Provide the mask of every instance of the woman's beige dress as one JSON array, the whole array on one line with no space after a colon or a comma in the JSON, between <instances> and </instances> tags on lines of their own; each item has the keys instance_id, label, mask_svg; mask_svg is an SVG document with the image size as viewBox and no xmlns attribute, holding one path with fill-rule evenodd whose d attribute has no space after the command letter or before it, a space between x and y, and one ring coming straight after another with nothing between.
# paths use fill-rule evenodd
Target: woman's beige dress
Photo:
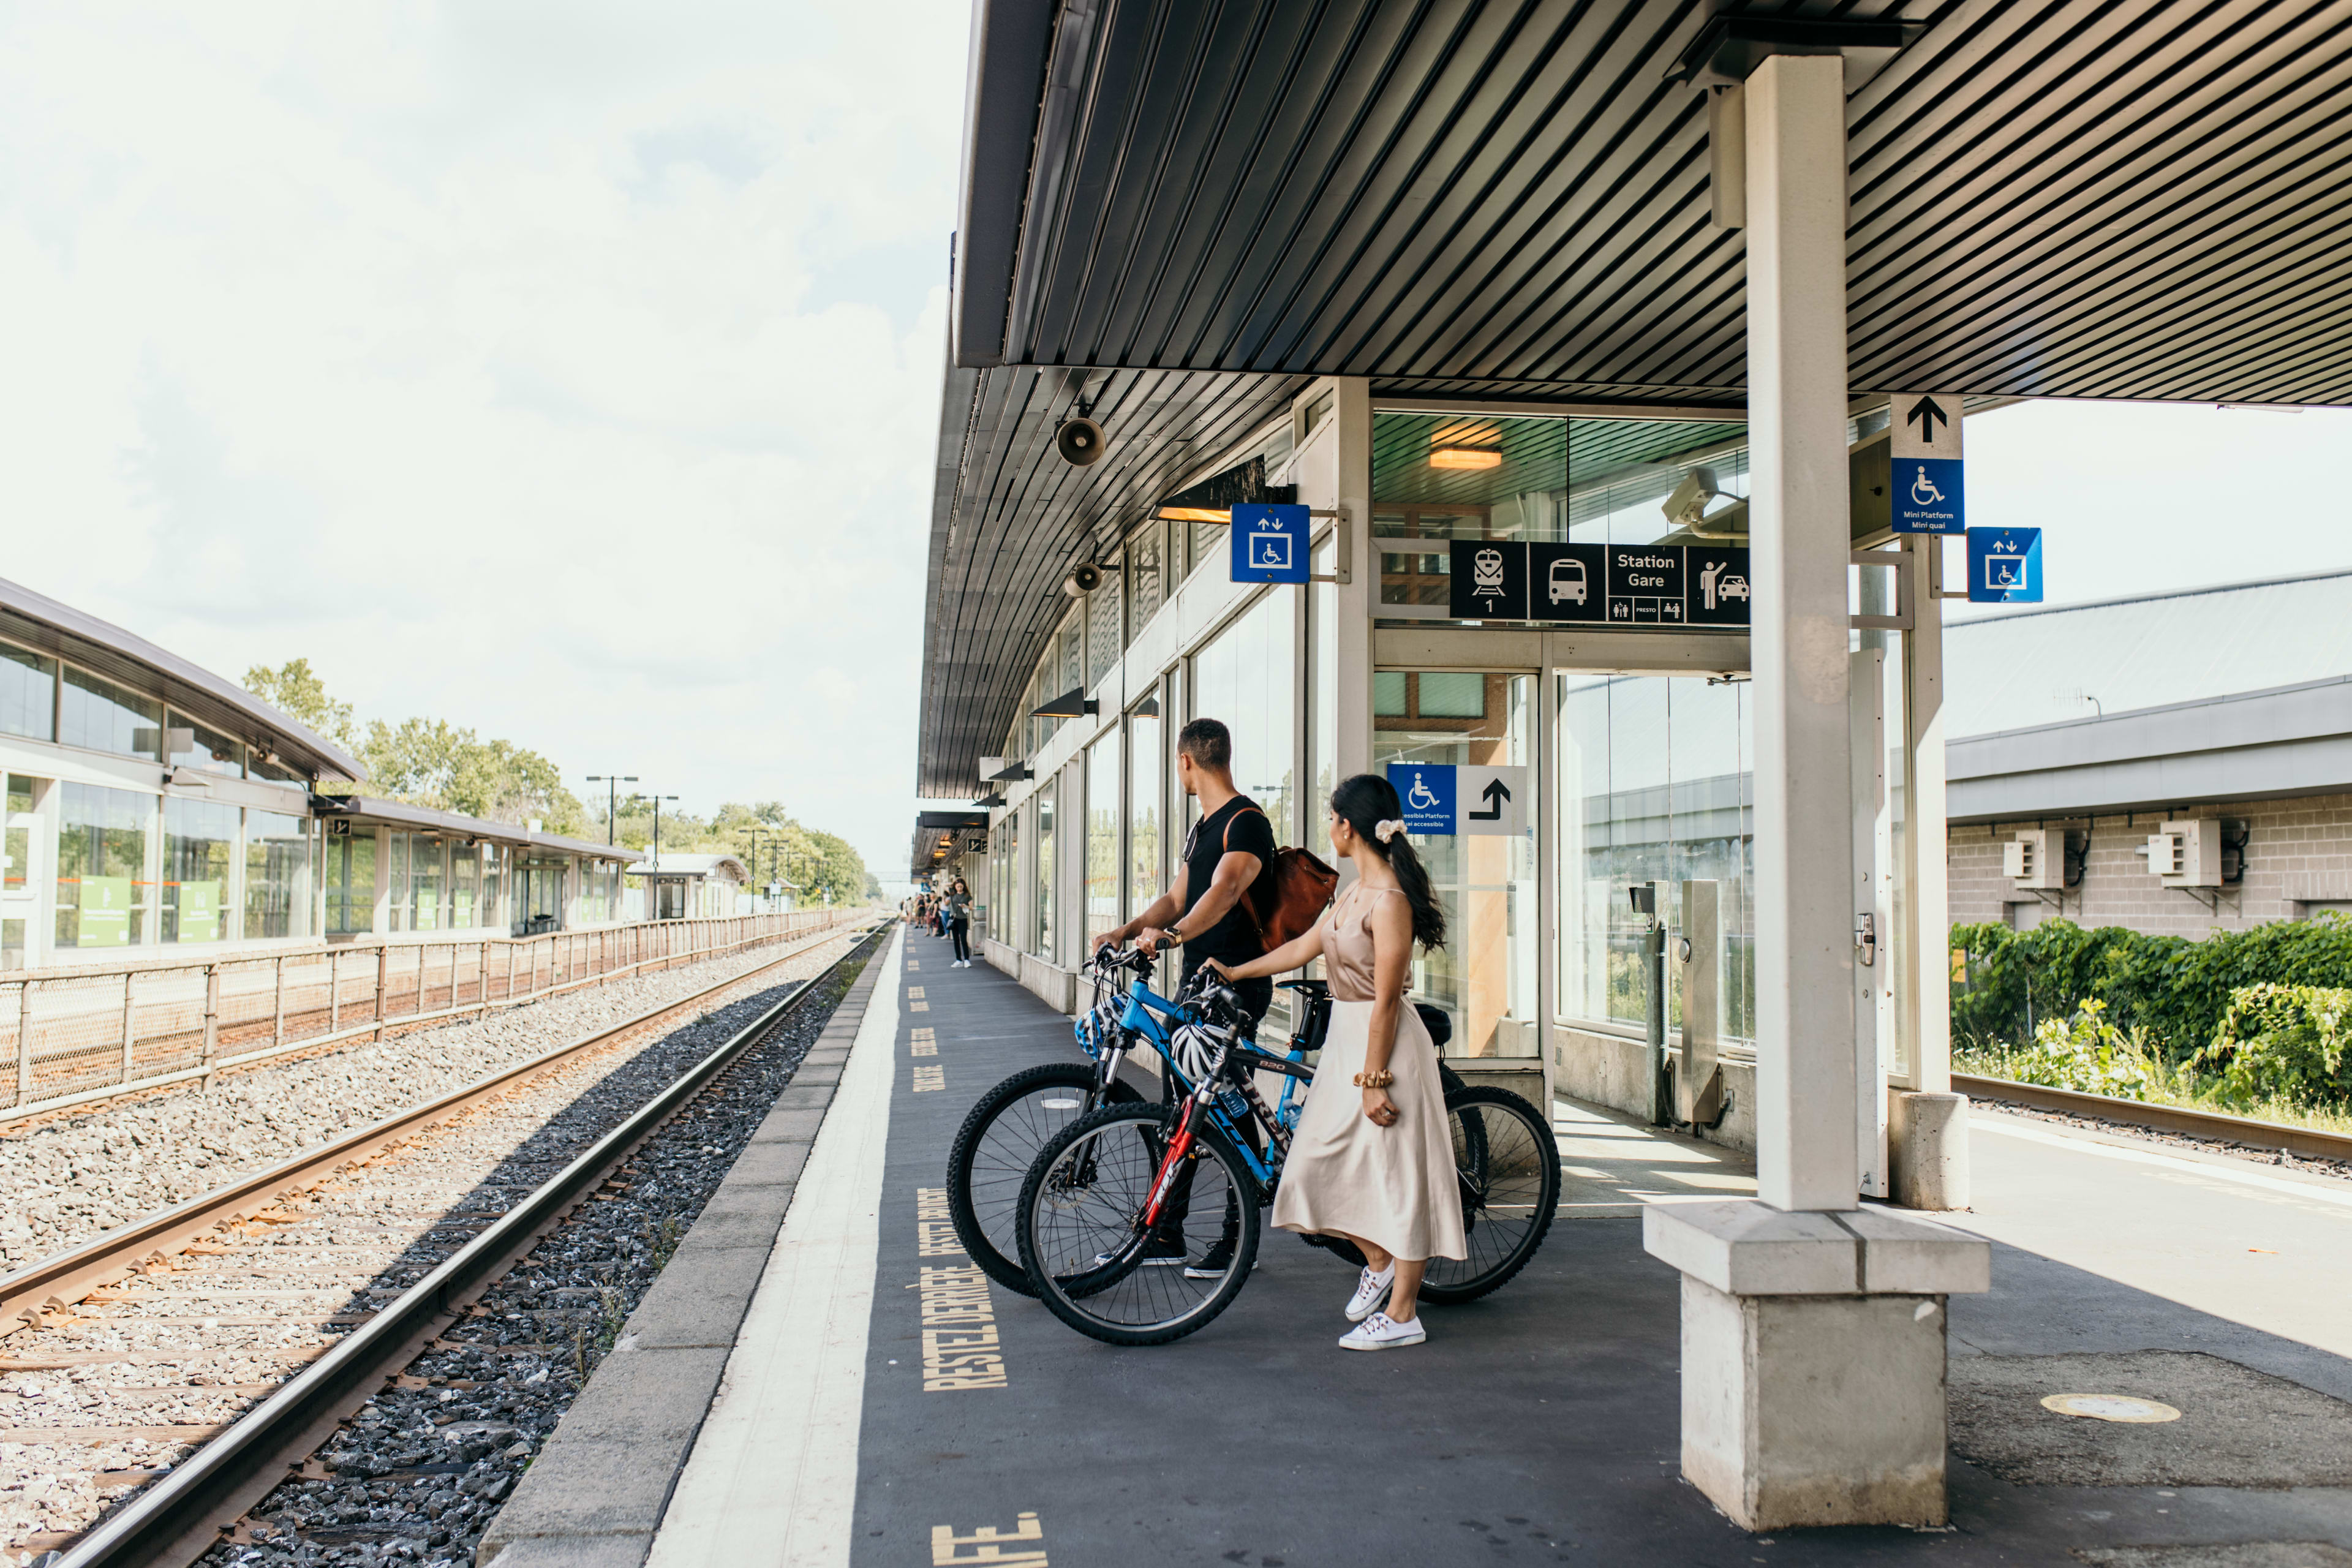
<instances>
[{"instance_id":1,"label":"woman's beige dress","mask_svg":"<svg viewBox=\"0 0 2352 1568\"><path fill-rule=\"evenodd\" d=\"M1287 1156L1274 1205L1274 1225L1302 1233L1340 1232L1365 1238L1405 1260L1466 1258L1460 1197L1434 1045L1410 1000L1401 999L1390 1068L1396 1079L1387 1091L1400 1112L1396 1123L1383 1129L1364 1117L1361 1091L1352 1080L1364 1068L1374 1003L1374 942L1368 918L1381 897L1403 897L1398 889L1369 889L1358 882L1326 918L1322 943L1333 1005L1329 1030Z\"/></svg>"}]
</instances>

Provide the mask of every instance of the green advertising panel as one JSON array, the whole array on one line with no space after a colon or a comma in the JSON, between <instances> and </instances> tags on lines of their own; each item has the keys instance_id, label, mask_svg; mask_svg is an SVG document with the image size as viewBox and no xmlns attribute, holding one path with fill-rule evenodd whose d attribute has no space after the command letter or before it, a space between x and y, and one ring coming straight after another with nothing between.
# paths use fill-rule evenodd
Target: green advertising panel
<instances>
[{"instance_id":1,"label":"green advertising panel","mask_svg":"<svg viewBox=\"0 0 2352 1568\"><path fill-rule=\"evenodd\" d=\"M184 882L179 886L177 940L183 943L216 942L220 939L220 918L223 884L217 880L198 882Z\"/></svg>"},{"instance_id":2,"label":"green advertising panel","mask_svg":"<svg viewBox=\"0 0 2352 1568\"><path fill-rule=\"evenodd\" d=\"M83 877L79 879L77 944L82 947L128 945L132 880L126 877Z\"/></svg>"}]
</instances>

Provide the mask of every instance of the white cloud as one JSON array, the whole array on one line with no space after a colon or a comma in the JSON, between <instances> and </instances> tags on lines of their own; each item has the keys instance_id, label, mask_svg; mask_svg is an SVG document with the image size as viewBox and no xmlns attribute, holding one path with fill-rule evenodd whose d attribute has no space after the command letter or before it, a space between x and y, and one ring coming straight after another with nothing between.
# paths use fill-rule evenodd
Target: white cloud
<instances>
[{"instance_id":1,"label":"white cloud","mask_svg":"<svg viewBox=\"0 0 2352 1568\"><path fill-rule=\"evenodd\" d=\"M908 831L920 597L968 12L962 6L466 5L439 7L271 5L18 9L0 27L0 288L9 304L9 374L0 381L0 513L9 519L5 574L134 629L232 678L250 663L307 654L367 714L435 713L543 750L575 775L625 767L701 810L730 798L777 797L892 870Z\"/></svg>"}]
</instances>

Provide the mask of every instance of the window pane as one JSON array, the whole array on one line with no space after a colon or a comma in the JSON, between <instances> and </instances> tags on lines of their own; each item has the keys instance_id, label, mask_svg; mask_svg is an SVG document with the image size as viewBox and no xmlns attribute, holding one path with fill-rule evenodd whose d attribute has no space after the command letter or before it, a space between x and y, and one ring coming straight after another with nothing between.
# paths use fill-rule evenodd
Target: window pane
<instances>
[{"instance_id":1,"label":"window pane","mask_svg":"<svg viewBox=\"0 0 2352 1568\"><path fill-rule=\"evenodd\" d=\"M1415 834L1411 838L1447 917L1448 944L1437 952L1417 952L1412 973L1412 992L1452 1016L1454 1031L1444 1052L1448 1058L1530 1057L1538 1053L1536 993L1537 880L1532 834L1512 837ZM1421 694L1419 715L1375 717L1373 766L1382 772L1391 761L1438 764L1528 767L1528 791L1535 793L1532 716L1528 710L1533 677L1480 672L1419 672L1407 688ZM1427 696L1433 688L1452 696L1440 706L1476 710L1474 715L1431 713ZM1476 682L1475 697L1465 693L1464 682Z\"/></svg>"},{"instance_id":2,"label":"window pane","mask_svg":"<svg viewBox=\"0 0 2352 1568\"><path fill-rule=\"evenodd\" d=\"M1118 922L1119 885L1120 737L1115 729L1087 749L1085 886L1085 949L1089 953Z\"/></svg>"},{"instance_id":3,"label":"window pane","mask_svg":"<svg viewBox=\"0 0 2352 1568\"><path fill-rule=\"evenodd\" d=\"M236 778L245 776L242 744L201 725L186 716L174 711L170 714L164 730L168 745L167 764Z\"/></svg>"},{"instance_id":4,"label":"window pane","mask_svg":"<svg viewBox=\"0 0 2352 1568\"><path fill-rule=\"evenodd\" d=\"M1153 714L1131 713L1128 721L1129 757L1129 845L1125 917L1131 919L1158 896L1160 889L1160 721Z\"/></svg>"},{"instance_id":5,"label":"window pane","mask_svg":"<svg viewBox=\"0 0 2352 1568\"><path fill-rule=\"evenodd\" d=\"M479 911L481 853L478 847L453 846L450 852L450 928L459 930L475 928L482 923Z\"/></svg>"},{"instance_id":6,"label":"window pane","mask_svg":"<svg viewBox=\"0 0 2352 1568\"><path fill-rule=\"evenodd\" d=\"M64 674L58 739L59 743L160 761L163 710L161 705L127 691L86 672L67 666Z\"/></svg>"},{"instance_id":7,"label":"window pane","mask_svg":"<svg viewBox=\"0 0 2352 1568\"><path fill-rule=\"evenodd\" d=\"M55 661L15 647L0 645L0 732L43 741L53 740L55 698L58 667Z\"/></svg>"},{"instance_id":8,"label":"window pane","mask_svg":"<svg viewBox=\"0 0 2352 1568\"><path fill-rule=\"evenodd\" d=\"M1087 595L1088 652L1085 686L1091 690L1118 663L1124 647L1121 580L1116 566L1107 575L1103 586Z\"/></svg>"},{"instance_id":9,"label":"window pane","mask_svg":"<svg viewBox=\"0 0 2352 1568\"><path fill-rule=\"evenodd\" d=\"M377 840L373 831L356 827L346 837L328 837L324 841L324 878L326 895L326 931L332 934L367 933L373 930L373 910L377 876Z\"/></svg>"},{"instance_id":10,"label":"window pane","mask_svg":"<svg viewBox=\"0 0 2352 1568\"><path fill-rule=\"evenodd\" d=\"M229 933L224 927L230 868L236 850L239 813L236 807L171 795L163 800L163 854L162 900L162 942L190 944L217 942Z\"/></svg>"},{"instance_id":11,"label":"window pane","mask_svg":"<svg viewBox=\"0 0 2352 1568\"><path fill-rule=\"evenodd\" d=\"M1127 546L1126 560L1128 637L1129 643L1148 625L1163 602L1163 577L1161 566L1163 526L1154 521L1137 533Z\"/></svg>"},{"instance_id":12,"label":"window pane","mask_svg":"<svg viewBox=\"0 0 2352 1568\"><path fill-rule=\"evenodd\" d=\"M409 852L409 905L411 912L411 930L419 931L439 930L444 926L442 902L445 881L445 862L447 851L444 841L420 835L412 837Z\"/></svg>"},{"instance_id":13,"label":"window pane","mask_svg":"<svg viewBox=\"0 0 2352 1568\"><path fill-rule=\"evenodd\" d=\"M312 824L310 818L250 810L246 815L245 935L247 939L310 936L312 910Z\"/></svg>"},{"instance_id":14,"label":"window pane","mask_svg":"<svg viewBox=\"0 0 2352 1568\"><path fill-rule=\"evenodd\" d=\"M1051 960L1053 956L1055 798L1058 780L1049 782L1036 795L1036 832L1032 953Z\"/></svg>"},{"instance_id":15,"label":"window pane","mask_svg":"<svg viewBox=\"0 0 2352 1568\"><path fill-rule=\"evenodd\" d=\"M1666 882L1668 910L1679 909L1679 881L1715 879L1724 920L1721 1038L1752 1039L1754 1006L1751 716L1746 683L1715 686L1690 679L1562 677L1557 693L1561 887L1559 1008L1562 1016L1639 1027L1646 1022L1650 989L1642 953L1645 920L1633 912L1627 889L1653 879ZM1669 1026L1680 1027L1678 984L1666 998Z\"/></svg>"},{"instance_id":16,"label":"window pane","mask_svg":"<svg viewBox=\"0 0 2352 1568\"><path fill-rule=\"evenodd\" d=\"M1192 715L1221 720L1232 732L1234 776L1236 785L1269 816L1277 843L1294 841L1296 663L1294 639L1297 593L1279 587L1265 595L1243 616L1200 652L1193 662L1196 689Z\"/></svg>"},{"instance_id":17,"label":"window pane","mask_svg":"<svg viewBox=\"0 0 2352 1568\"><path fill-rule=\"evenodd\" d=\"M156 796L71 783L61 784L56 903L56 943L59 948L133 946L143 942L155 889L147 878L145 856L156 806Z\"/></svg>"}]
</instances>

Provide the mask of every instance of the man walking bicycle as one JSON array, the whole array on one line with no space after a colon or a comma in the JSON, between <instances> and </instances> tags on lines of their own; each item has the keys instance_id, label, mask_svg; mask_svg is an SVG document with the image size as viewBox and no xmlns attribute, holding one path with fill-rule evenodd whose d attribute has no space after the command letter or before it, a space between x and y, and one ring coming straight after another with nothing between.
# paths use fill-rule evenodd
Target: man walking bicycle
<instances>
[{"instance_id":1,"label":"man walking bicycle","mask_svg":"<svg viewBox=\"0 0 2352 1568\"><path fill-rule=\"evenodd\" d=\"M1262 809L1235 787L1232 773L1232 741L1227 726L1213 718L1199 718L1184 726L1178 738L1177 773L1182 792L1198 799L1203 816L1190 832L1170 888L1132 920L1107 934L1103 946L1115 947L1132 940L1148 953L1171 944L1183 950L1182 977L1188 978L1211 958L1235 966L1263 955L1263 941L1248 894L1277 854L1273 826ZM1170 1194L1158 1232L1145 1253L1145 1263L1170 1266L1185 1263L1182 1231L1196 1168L1188 1163ZM1228 1268L1238 1230L1238 1214L1230 1194L1225 1234L1187 1273L1195 1278L1217 1278ZM1234 984L1252 1035L1272 1003L1273 981L1268 976Z\"/></svg>"}]
</instances>

